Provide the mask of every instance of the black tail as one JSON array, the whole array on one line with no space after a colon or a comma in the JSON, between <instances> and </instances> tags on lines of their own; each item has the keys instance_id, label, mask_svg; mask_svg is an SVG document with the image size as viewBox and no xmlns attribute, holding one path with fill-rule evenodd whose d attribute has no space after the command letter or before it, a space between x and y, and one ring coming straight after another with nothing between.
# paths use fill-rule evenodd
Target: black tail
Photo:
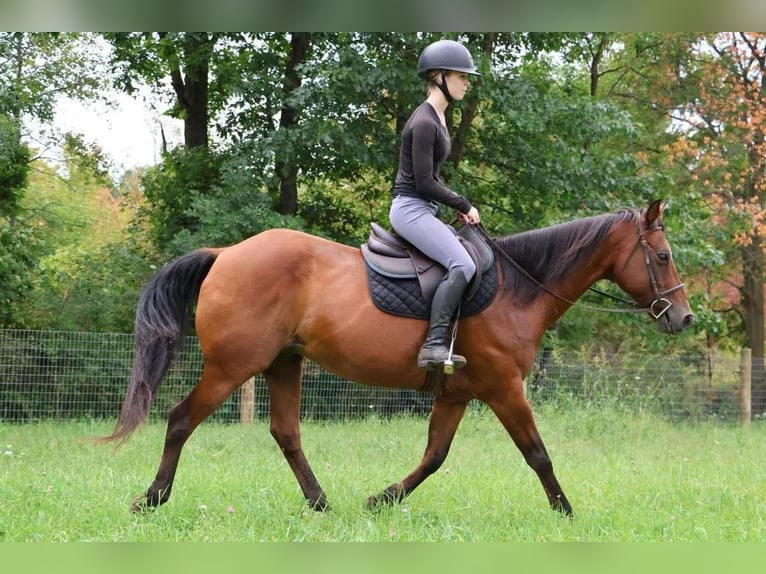
<instances>
[{"instance_id":1,"label":"black tail","mask_svg":"<svg viewBox=\"0 0 766 574\"><path fill-rule=\"evenodd\" d=\"M135 353L130 382L115 429L111 435L101 440L125 442L147 416L155 393L165 376L176 353L182 346L189 320L189 307L196 299L201 285L219 253L220 249L197 249L165 265L145 286L138 303L135 322Z\"/></svg>"}]
</instances>

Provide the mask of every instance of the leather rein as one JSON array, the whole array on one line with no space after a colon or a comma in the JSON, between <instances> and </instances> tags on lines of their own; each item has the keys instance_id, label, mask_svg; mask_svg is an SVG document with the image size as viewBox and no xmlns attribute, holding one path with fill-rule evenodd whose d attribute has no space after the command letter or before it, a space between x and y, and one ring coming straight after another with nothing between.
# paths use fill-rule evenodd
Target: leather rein
<instances>
[{"instance_id":1,"label":"leather rein","mask_svg":"<svg viewBox=\"0 0 766 574\"><path fill-rule=\"evenodd\" d=\"M630 305L630 308L623 309L595 306L570 300L558 294L537 280L500 247L488 234L481 224L475 226L486 241L509 263L527 278L543 290L558 299L571 305L577 305L593 311L615 313L649 313L654 320L658 320L673 306L672 302L665 297L683 288L685 284L681 283L666 290L660 290L659 285L650 255L651 249L645 237L645 230L641 228L640 217L635 221L639 238L620 272L622 273L640 245L643 250L645 263L655 298L649 306L640 308L636 302L619 297L592 287L587 288L593 292L623 304Z\"/></svg>"}]
</instances>

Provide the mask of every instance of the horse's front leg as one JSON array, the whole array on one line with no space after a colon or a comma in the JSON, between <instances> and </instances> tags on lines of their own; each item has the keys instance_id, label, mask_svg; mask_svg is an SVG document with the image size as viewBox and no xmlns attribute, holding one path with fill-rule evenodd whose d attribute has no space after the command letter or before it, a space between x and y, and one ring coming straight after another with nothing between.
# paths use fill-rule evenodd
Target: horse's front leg
<instances>
[{"instance_id":1,"label":"horse's front leg","mask_svg":"<svg viewBox=\"0 0 766 574\"><path fill-rule=\"evenodd\" d=\"M369 497L367 501L367 508L373 509L401 501L407 496L430 475L440 468L446 458L459 423L463 416L467 407L468 402L454 403L449 403L437 398L434 403L430 419L427 445L421 463L407 476L400 482L391 485L379 494Z\"/></svg>"},{"instance_id":2,"label":"horse's front leg","mask_svg":"<svg viewBox=\"0 0 766 574\"><path fill-rule=\"evenodd\" d=\"M517 384L510 386L506 392L500 391L494 393L492 398L485 400L504 426L519 449L528 465L534 470L540 480L552 508L569 516L573 513L571 506L563 492L554 473L552 463L537 429L531 408L523 392L523 386L519 380Z\"/></svg>"}]
</instances>

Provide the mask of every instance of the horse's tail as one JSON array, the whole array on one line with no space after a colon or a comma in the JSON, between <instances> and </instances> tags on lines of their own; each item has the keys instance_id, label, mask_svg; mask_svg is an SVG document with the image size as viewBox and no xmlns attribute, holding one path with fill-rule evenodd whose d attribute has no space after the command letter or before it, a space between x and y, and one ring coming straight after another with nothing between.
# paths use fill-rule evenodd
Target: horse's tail
<instances>
[{"instance_id":1,"label":"horse's tail","mask_svg":"<svg viewBox=\"0 0 766 574\"><path fill-rule=\"evenodd\" d=\"M174 260L163 267L144 287L137 306L135 322L135 352L130 381L116 426L112 434L99 440L106 442L119 440L123 444L148 415L155 393L165 376L173 359L182 346L189 320L189 306L196 301L201 285L222 249L198 249Z\"/></svg>"}]
</instances>

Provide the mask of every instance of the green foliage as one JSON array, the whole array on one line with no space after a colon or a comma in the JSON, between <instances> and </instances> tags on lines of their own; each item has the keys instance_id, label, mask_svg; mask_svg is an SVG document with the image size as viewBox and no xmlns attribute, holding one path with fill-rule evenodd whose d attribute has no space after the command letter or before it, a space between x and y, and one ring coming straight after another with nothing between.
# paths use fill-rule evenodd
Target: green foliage
<instances>
[{"instance_id":1,"label":"green foliage","mask_svg":"<svg viewBox=\"0 0 766 574\"><path fill-rule=\"evenodd\" d=\"M32 291L25 296L24 324L29 328L41 328L68 331L103 332L128 332L132 330L138 288L151 272L150 264L133 249L130 242L114 242L94 251L77 245L63 246L42 260Z\"/></svg>"},{"instance_id":2,"label":"green foliage","mask_svg":"<svg viewBox=\"0 0 766 574\"><path fill-rule=\"evenodd\" d=\"M110 162L98 145L85 142L82 135L78 134L66 133L64 137L63 152L65 165L72 185L86 185L96 183L103 186L112 185L109 173ZM72 181L82 175L83 181Z\"/></svg>"},{"instance_id":3,"label":"green foliage","mask_svg":"<svg viewBox=\"0 0 766 574\"><path fill-rule=\"evenodd\" d=\"M95 97L102 83L102 77L105 73L103 58L97 45L98 36L86 33L46 33L0 32L0 113L7 113L18 119L24 114L46 122L52 121L56 99L64 95L85 99Z\"/></svg>"},{"instance_id":4,"label":"green foliage","mask_svg":"<svg viewBox=\"0 0 766 574\"><path fill-rule=\"evenodd\" d=\"M144 195L149 204L141 210L140 217L147 220L151 231L151 240L161 250L167 250L179 234L195 234L199 229L200 223L198 215L194 211L189 209L190 198L205 196L221 184L221 159L218 153L207 148L186 149L180 146L164 155L161 164L148 169L142 180Z\"/></svg>"},{"instance_id":5,"label":"green foliage","mask_svg":"<svg viewBox=\"0 0 766 574\"><path fill-rule=\"evenodd\" d=\"M35 198L41 201L29 203L28 199L30 182L36 174L32 171L32 154L22 139L23 120L32 119L44 122L51 122L56 99L65 96L87 99L96 96L104 71L96 45L97 36L89 34L37 33L0 33L0 325L23 326L32 323L26 311L34 285L39 283L39 261L50 249L49 237L45 228L46 209L52 202L45 192ZM68 204L67 208L73 214L80 205ZM55 187L55 176L48 171L49 182ZM56 222L61 213L54 215Z\"/></svg>"},{"instance_id":6,"label":"green foliage","mask_svg":"<svg viewBox=\"0 0 766 574\"><path fill-rule=\"evenodd\" d=\"M490 80L482 85L482 96L487 103L482 115L482 124L467 153L465 170L477 178L470 192L489 208L485 219L493 225L511 230L524 230L573 218L577 214L599 213L620 207L641 205L657 193L658 182L650 176L637 176L636 160L630 149L616 150L615 143L635 136L638 130L628 114L611 104L575 94L564 94L553 85L549 76L536 76L539 71L534 69L534 74L521 76L512 81ZM491 220L505 214L511 217L499 225Z\"/></svg>"},{"instance_id":7,"label":"green foliage","mask_svg":"<svg viewBox=\"0 0 766 574\"><path fill-rule=\"evenodd\" d=\"M12 225L7 218L0 217L0 328L19 327L25 325L25 318L19 307L19 302L30 292L36 257L39 253L39 244L36 234L36 229L16 220Z\"/></svg>"},{"instance_id":8,"label":"green foliage","mask_svg":"<svg viewBox=\"0 0 766 574\"><path fill-rule=\"evenodd\" d=\"M16 223L34 231L33 240L27 239L24 251L33 270L27 277L24 290L11 306L18 318L14 325L29 328L83 331L129 331L132 325L137 291L149 272L150 257L137 230L126 237L130 217L128 197L102 185L105 175L99 168L99 155L88 148L72 145L67 148L66 179L57 175L42 162L37 162Z\"/></svg>"},{"instance_id":9,"label":"green foliage","mask_svg":"<svg viewBox=\"0 0 766 574\"><path fill-rule=\"evenodd\" d=\"M376 218L370 218L370 212L363 203L359 202L358 193L348 184L316 181L300 203L299 216L305 221L311 231L316 234L345 244L357 246L366 239L369 229L369 221ZM387 225L387 216L381 215L376 219Z\"/></svg>"},{"instance_id":10,"label":"green foliage","mask_svg":"<svg viewBox=\"0 0 766 574\"><path fill-rule=\"evenodd\" d=\"M289 76L292 36L288 33L177 33L120 33L97 35L0 34L0 77L0 107L13 118L18 110L46 120L51 109L51 89L71 95L92 96L101 67L94 63L93 40L105 38L113 49L111 61L118 86L131 94L145 83L167 104L168 114L183 118L183 83L205 67L209 73L207 114L212 149L170 151L144 177L128 212L139 211L136 220L114 222L120 236L90 244L81 235L93 219L88 194L72 196L56 211L46 197L62 199L56 183L48 183L52 195L35 190L39 205L25 203L30 214L7 230L6 241L18 248L24 244L25 226L32 230L43 205L42 255L31 253L24 265L16 254L0 273L20 280L1 285L13 294L30 280L15 272L38 265L34 302L28 306L28 324L103 328L128 325L127 310L152 264L202 245L228 245L270 227L294 227L355 246L365 238L370 219L386 224L390 189L398 157L399 131L412 109L423 100L425 85L415 76L418 54L426 44L445 35L468 44L484 77L472 80L471 98L453 106L447 120L456 143L465 143L464 155L444 168L450 185L476 202L490 233L505 234L624 207L641 206L654 196L671 200L666 220L675 260L688 287L700 327L695 335L669 340L658 335L645 317L598 315L573 309L548 336L549 341L578 347L596 339L609 349L637 348L672 353L692 346L698 353L713 341L735 346L741 339L741 314L718 312L729 305L696 278L715 280L731 274L730 231L714 224L715 208L705 204L704 188L690 179L687 166L672 163L667 146L677 135L669 128L668 110L693 100L699 73L689 62L689 36L646 33L310 33L307 53L294 70L300 75L300 87ZM81 191L101 182L105 163L101 151L70 137L66 147L68 184ZM280 164L295 168L299 198L295 218L277 215ZM674 84L664 63L676 59L690 75ZM284 110L295 114L288 127L281 124ZM41 68L29 67L37 56L48 64ZM26 73L14 78L14 64L21 64ZM745 160L741 154L727 158L735 165ZM7 164L21 170L21 157ZM125 199L120 190L109 190L115 198ZM725 166L711 175L725 178ZM461 134L461 120L472 118ZM105 311L110 300L116 313Z\"/></svg>"},{"instance_id":11,"label":"green foliage","mask_svg":"<svg viewBox=\"0 0 766 574\"><path fill-rule=\"evenodd\" d=\"M250 154L234 155L215 154L215 158L210 160L215 166L218 181L205 192L198 190L188 191L180 195L187 202L181 214L185 221L193 221L194 225L175 232L166 245L171 254L179 255L202 246L226 246L237 242L267 229L278 227L300 229L304 226L299 218L281 215L274 211L271 197L263 191L264 173L254 166ZM168 187L173 188L177 184L167 179ZM201 154L195 151L190 157L197 157ZM184 155L188 159L189 154L185 151Z\"/></svg>"},{"instance_id":12,"label":"green foliage","mask_svg":"<svg viewBox=\"0 0 766 574\"><path fill-rule=\"evenodd\" d=\"M15 212L27 181L29 169L30 155L28 147L22 143L18 122L3 114L0 108L0 216L11 214Z\"/></svg>"},{"instance_id":13,"label":"green foliage","mask_svg":"<svg viewBox=\"0 0 766 574\"><path fill-rule=\"evenodd\" d=\"M38 244L34 227L28 225L17 217L29 174L30 153L28 147L21 142L19 122L4 114L0 105L0 326L8 327L19 326L23 319L17 308L17 303L29 290Z\"/></svg>"}]
</instances>

